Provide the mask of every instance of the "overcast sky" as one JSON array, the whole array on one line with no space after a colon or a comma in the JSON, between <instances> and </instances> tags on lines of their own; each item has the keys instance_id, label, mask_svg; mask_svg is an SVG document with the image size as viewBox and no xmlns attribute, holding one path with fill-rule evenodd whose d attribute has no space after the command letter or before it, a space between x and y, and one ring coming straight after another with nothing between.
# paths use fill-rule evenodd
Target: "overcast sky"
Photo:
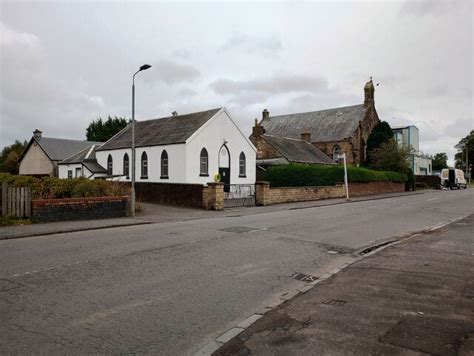
<instances>
[{"instance_id":1,"label":"overcast sky","mask_svg":"<svg viewBox=\"0 0 474 356\"><path fill-rule=\"evenodd\" d=\"M131 116L131 76L141 64L149 63L153 68L138 75L136 81L136 116L137 120L169 116L173 110L184 113L226 106L246 134L250 134L253 121L265 107L274 115L358 104L363 102L363 85L371 75L380 84L375 91L375 102L379 117L394 126L413 124L420 128L420 149L427 153L447 152L451 161L455 150L453 146L473 128L473 6L471 1L351 2L282 2L278 3L144 2L80 1L60 2L25 2L0 0L1 116L0 148L18 139L29 139L35 127L41 129L44 136L83 139L89 122L100 116Z\"/></svg>"}]
</instances>

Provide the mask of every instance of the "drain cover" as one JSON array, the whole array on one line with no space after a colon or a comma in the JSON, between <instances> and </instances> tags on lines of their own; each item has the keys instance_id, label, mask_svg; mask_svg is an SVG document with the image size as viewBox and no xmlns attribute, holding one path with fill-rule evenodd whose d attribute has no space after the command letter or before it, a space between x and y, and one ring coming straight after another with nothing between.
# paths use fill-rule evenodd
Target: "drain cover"
<instances>
[{"instance_id":1,"label":"drain cover","mask_svg":"<svg viewBox=\"0 0 474 356\"><path fill-rule=\"evenodd\" d=\"M219 229L219 231L227 232L240 233L245 233L247 232L259 230L258 228L246 227L241 226L237 226L235 227L230 227L222 229Z\"/></svg>"},{"instance_id":2,"label":"drain cover","mask_svg":"<svg viewBox=\"0 0 474 356\"><path fill-rule=\"evenodd\" d=\"M341 306L345 304L346 302L346 301L335 299L328 299L324 301L323 300L322 304L332 305L337 306Z\"/></svg>"},{"instance_id":3,"label":"drain cover","mask_svg":"<svg viewBox=\"0 0 474 356\"><path fill-rule=\"evenodd\" d=\"M298 280L306 282L312 282L318 279L318 277L301 273L297 272L294 273L294 274L289 277L296 279L297 280Z\"/></svg>"}]
</instances>

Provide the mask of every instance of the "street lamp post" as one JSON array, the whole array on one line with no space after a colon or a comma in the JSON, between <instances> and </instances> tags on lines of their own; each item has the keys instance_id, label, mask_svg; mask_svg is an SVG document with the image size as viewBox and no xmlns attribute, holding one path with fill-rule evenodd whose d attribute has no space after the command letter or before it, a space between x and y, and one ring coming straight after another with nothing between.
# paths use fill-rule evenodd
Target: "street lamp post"
<instances>
[{"instance_id":1,"label":"street lamp post","mask_svg":"<svg viewBox=\"0 0 474 356\"><path fill-rule=\"evenodd\" d=\"M337 159L343 159L344 169L344 182L345 186L346 200L350 201L349 197L348 180L347 168L346 155L345 153L340 153L337 157Z\"/></svg>"},{"instance_id":2,"label":"street lamp post","mask_svg":"<svg viewBox=\"0 0 474 356\"><path fill-rule=\"evenodd\" d=\"M145 64L140 67L138 71L134 73L132 80L132 121L131 125L132 135L131 149L132 163L131 167L132 171L131 186L131 216L135 218L135 199L136 201L135 192L135 86L134 82L136 74L137 74L141 71L151 68L151 65Z\"/></svg>"}]
</instances>

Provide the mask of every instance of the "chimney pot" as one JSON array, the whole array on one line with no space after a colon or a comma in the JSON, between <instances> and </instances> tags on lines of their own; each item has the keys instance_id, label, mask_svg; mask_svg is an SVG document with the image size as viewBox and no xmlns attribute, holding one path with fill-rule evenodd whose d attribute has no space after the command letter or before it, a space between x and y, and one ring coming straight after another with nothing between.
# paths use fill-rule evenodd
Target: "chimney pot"
<instances>
[{"instance_id":1,"label":"chimney pot","mask_svg":"<svg viewBox=\"0 0 474 356\"><path fill-rule=\"evenodd\" d=\"M266 119L269 118L269 111L266 109L264 109L262 113L262 119Z\"/></svg>"},{"instance_id":2,"label":"chimney pot","mask_svg":"<svg viewBox=\"0 0 474 356\"><path fill-rule=\"evenodd\" d=\"M172 114L173 117L178 116L178 112L177 111L173 111Z\"/></svg>"},{"instance_id":3,"label":"chimney pot","mask_svg":"<svg viewBox=\"0 0 474 356\"><path fill-rule=\"evenodd\" d=\"M304 141L311 142L311 132L309 131L305 131L301 133L301 140Z\"/></svg>"},{"instance_id":4,"label":"chimney pot","mask_svg":"<svg viewBox=\"0 0 474 356\"><path fill-rule=\"evenodd\" d=\"M42 131L38 130L40 129L35 129L35 131L33 131L34 138L38 140L41 139L42 135Z\"/></svg>"}]
</instances>

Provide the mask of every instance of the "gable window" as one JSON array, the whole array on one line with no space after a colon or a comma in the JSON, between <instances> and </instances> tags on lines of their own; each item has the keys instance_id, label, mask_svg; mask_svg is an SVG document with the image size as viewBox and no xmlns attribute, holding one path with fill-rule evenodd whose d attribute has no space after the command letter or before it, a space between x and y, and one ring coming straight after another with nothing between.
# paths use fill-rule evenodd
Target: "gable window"
<instances>
[{"instance_id":1,"label":"gable window","mask_svg":"<svg viewBox=\"0 0 474 356\"><path fill-rule=\"evenodd\" d=\"M241 152L239 156L239 177L246 177L246 158L244 152Z\"/></svg>"},{"instance_id":2,"label":"gable window","mask_svg":"<svg viewBox=\"0 0 474 356\"><path fill-rule=\"evenodd\" d=\"M129 157L127 153L125 153L123 159L123 175L126 176L127 180L129 177L129 170L130 172L129 165Z\"/></svg>"},{"instance_id":3,"label":"gable window","mask_svg":"<svg viewBox=\"0 0 474 356\"><path fill-rule=\"evenodd\" d=\"M337 145L335 145L333 149L333 152L332 157L334 161L335 159L335 161L339 159L339 155L341 154L341 150L339 146Z\"/></svg>"},{"instance_id":4,"label":"gable window","mask_svg":"<svg viewBox=\"0 0 474 356\"><path fill-rule=\"evenodd\" d=\"M141 178L144 179L148 178L148 161L146 152L143 152L141 156Z\"/></svg>"},{"instance_id":5,"label":"gable window","mask_svg":"<svg viewBox=\"0 0 474 356\"><path fill-rule=\"evenodd\" d=\"M204 147L201 151L200 156L200 176L209 176L208 171L208 153L206 149Z\"/></svg>"},{"instance_id":6,"label":"gable window","mask_svg":"<svg viewBox=\"0 0 474 356\"><path fill-rule=\"evenodd\" d=\"M168 173L169 172L168 155L165 149L163 151L161 155L161 174L160 178L163 179L167 179L169 178Z\"/></svg>"},{"instance_id":7,"label":"gable window","mask_svg":"<svg viewBox=\"0 0 474 356\"><path fill-rule=\"evenodd\" d=\"M113 162L112 157L109 153L107 160L107 173L110 177L112 175L113 171Z\"/></svg>"},{"instance_id":8,"label":"gable window","mask_svg":"<svg viewBox=\"0 0 474 356\"><path fill-rule=\"evenodd\" d=\"M67 173L67 175L68 179L72 179L73 177L73 171L72 170L68 170Z\"/></svg>"}]
</instances>

